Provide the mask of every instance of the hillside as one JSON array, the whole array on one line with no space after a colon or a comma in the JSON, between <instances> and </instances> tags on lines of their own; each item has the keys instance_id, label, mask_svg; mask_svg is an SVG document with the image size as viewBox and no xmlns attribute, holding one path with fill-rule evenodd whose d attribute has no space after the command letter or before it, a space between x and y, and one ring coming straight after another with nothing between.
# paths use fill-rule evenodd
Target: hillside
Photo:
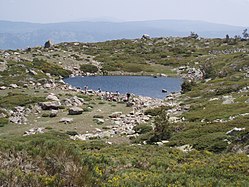
<instances>
[{"instance_id":1,"label":"hillside","mask_svg":"<svg viewBox=\"0 0 249 187\"><path fill-rule=\"evenodd\" d=\"M23 50L0 50L0 57L0 172L0 186L159 186L249 186L249 81L249 40L235 38L219 39L209 39L185 37L170 37L150 38L145 36L141 39L126 40L127 39L93 43L67 42L57 44L46 48L40 47L30 48ZM65 84L62 79L71 75L131 75L176 76L184 78L181 93L172 93L163 100L133 96L130 102L123 100L121 96L114 99L107 99L97 92L80 90Z\"/></svg>"},{"instance_id":2,"label":"hillside","mask_svg":"<svg viewBox=\"0 0 249 187\"><path fill-rule=\"evenodd\" d=\"M129 39L139 38L142 34L148 34L153 37L166 36L188 36L191 31L198 33L200 36L212 38L219 37L223 38L227 33L231 36L240 35L244 29L243 27L232 26L198 21L172 20L156 20L154 21L114 22L90 22L86 21L80 22L73 22L57 23L43 24L19 22L0 21L0 49L12 49L32 47L42 45L45 41L49 39L56 43L65 42L72 42L76 41L83 42L95 42L120 39L124 38Z\"/></svg>"}]
</instances>

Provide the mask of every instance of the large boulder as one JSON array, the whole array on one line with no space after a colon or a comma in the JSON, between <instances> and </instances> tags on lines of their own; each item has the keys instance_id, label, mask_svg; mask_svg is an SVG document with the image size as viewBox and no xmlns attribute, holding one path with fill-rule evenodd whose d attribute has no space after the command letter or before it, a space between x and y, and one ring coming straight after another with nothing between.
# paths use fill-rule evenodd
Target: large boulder
<instances>
[{"instance_id":1,"label":"large boulder","mask_svg":"<svg viewBox=\"0 0 249 187\"><path fill-rule=\"evenodd\" d=\"M51 48L53 45L51 41L49 40L44 44L44 48Z\"/></svg>"},{"instance_id":2,"label":"large boulder","mask_svg":"<svg viewBox=\"0 0 249 187\"><path fill-rule=\"evenodd\" d=\"M51 102L43 102L39 103L39 104L43 110L57 110L61 107L61 103L57 101L53 101Z\"/></svg>"},{"instance_id":3,"label":"large boulder","mask_svg":"<svg viewBox=\"0 0 249 187\"><path fill-rule=\"evenodd\" d=\"M79 115L83 113L83 109L79 107L71 107L69 110L69 115Z\"/></svg>"}]
</instances>

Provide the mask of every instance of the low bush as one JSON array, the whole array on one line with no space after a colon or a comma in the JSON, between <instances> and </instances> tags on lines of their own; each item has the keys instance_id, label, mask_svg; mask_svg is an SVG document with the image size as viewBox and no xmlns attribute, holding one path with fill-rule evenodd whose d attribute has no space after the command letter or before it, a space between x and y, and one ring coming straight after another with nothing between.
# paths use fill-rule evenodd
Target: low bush
<instances>
[{"instance_id":1,"label":"low bush","mask_svg":"<svg viewBox=\"0 0 249 187\"><path fill-rule=\"evenodd\" d=\"M80 70L86 73L88 72L89 73L94 73L98 72L98 67L94 65L88 64L83 64L81 65L80 66Z\"/></svg>"},{"instance_id":2,"label":"low bush","mask_svg":"<svg viewBox=\"0 0 249 187\"><path fill-rule=\"evenodd\" d=\"M192 90L193 86L197 85L196 84L194 81L190 80L186 80L182 83L181 88L181 92L184 93L188 92Z\"/></svg>"},{"instance_id":3,"label":"low bush","mask_svg":"<svg viewBox=\"0 0 249 187\"><path fill-rule=\"evenodd\" d=\"M4 127L7 123L8 124L9 121L8 118L0 118L0 127Z\"/></svg>"},{"instance_id":4,"label":"low bush","mask_svg":"<svg viewBox=\"0 0 249 187\"><path fill-rule=\"evenodd\" d=\"M45 101L45 98L43 97L34 97L30 95L17 93L8 93L8 95L6 96L0 97L0 107L5 108L13 108L17 106L26 106L30 104L37 103Z\"/></svg>"},{"instance_id":5,"label":"low bush","mask_svg":"<svg viewBox=\"0 0 249 187\"><path fill-rule=\"evenodd\" d=\"M149 124L138 124L140 125L136 125L133 129L136 133L140 134L144 134L149 132L153 130L152 126Z\"/></svg>"},{"instance_id":6,"label":"low bush","mask_svg":"<svg viewBox=\"0 0 249 187\"><path fill-rule=\"evenodd\" d=\"M75 131L67 131L66 134L72 136L78 135L79 134Z\"/></svg>"}]
</instances>

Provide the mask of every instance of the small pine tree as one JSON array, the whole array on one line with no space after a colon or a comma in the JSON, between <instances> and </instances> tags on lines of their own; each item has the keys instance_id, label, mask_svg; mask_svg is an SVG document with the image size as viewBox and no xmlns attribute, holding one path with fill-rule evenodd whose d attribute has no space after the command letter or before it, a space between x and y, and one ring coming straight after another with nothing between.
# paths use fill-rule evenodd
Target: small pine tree
<instances>
[{"instance_id":1,"label":"small pine tree","mask_svg":"<svg viewBox=\"0 0 249 187\"><path fill-rule=\"evenodd\" d=\"M249 35L247 31L249 30L246 29L244 30L243 31L242 35L244 39L248 39L249 37Z\"/></svg>"},{"instance_id":2,"label":"small pine tree","mask_svg":"<svg viewBox=\"0 0 249 187\"><path fill-rule=\"evenodd\" d=\"M169 139L171 137L170 124L168 120L168 116L166 110L164 109L162 109L160 113L155 119L155 126L153 134L150 138L148 142L151 143Z\"/></svg>"}]
</instances>

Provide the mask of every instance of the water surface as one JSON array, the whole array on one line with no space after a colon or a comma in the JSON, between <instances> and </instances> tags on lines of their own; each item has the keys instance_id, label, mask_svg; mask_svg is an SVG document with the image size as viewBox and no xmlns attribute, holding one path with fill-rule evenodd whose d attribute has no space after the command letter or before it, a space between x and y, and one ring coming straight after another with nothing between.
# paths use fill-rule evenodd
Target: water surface
<instances>
[{"instance_id":1,"label":"water surface","mask_svg":"<svg viewBox=\"0 0 249 187\"><path fill-rule=\"evenodd\" d=\"M79 87L83 89L86 85L90 89L96 90L101 89L102 91L117 92L124 94L128 93L132 93L136 95L146 96L150 97L163 99L168 94L171 92L177 92L181 90L182 79L178 78L166 77L160 77L156 78L149 76L89 76L85 77L73 77L64 79L65 82L75 87ZM162 93L163 88L169 92L165 93Z\"/></svg>"}]
</instances>

